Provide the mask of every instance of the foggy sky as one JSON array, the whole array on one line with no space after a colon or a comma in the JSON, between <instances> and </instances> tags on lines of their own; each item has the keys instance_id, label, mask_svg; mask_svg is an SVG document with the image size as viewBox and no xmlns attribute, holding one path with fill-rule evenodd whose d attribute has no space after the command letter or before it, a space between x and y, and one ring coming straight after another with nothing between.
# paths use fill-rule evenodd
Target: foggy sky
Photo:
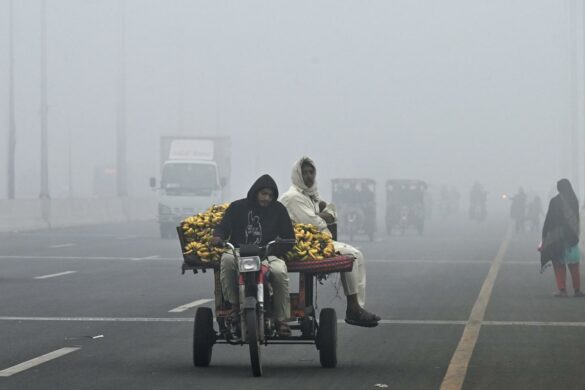
<instances>
[{"instance_id":1,"label":"foggy sky","mask_svg":"<svg viewBox=\"0 0 585 390\"><path fill-rule=\"evenodd\" d=\"M573 178L569 159L571 126L583 127L583 114L574 108L583 104L582 9L574 0L478 1L239 1L147 0L47 0L48 78L51 195L55 197L67 196L68 149L71 144L74 196L92 196L94 166L115 165L115 127L117 56L120 10L124 9L126 38L126 119L129 169L133 177L129 195L149 195L148 176L159 176L159 135L229 135L232 140L233 198L243 196L254 179L265 172L274 176L283 192L289 186L291 165L304 153L316 159L321 192L328 197L332 177L373 177L380 182L389 178L420 178L432 183L457 185L464 194L476 179L492 193L515 191L519 185L545 195L560 177ZM17 145L17 197L37 197L39 192L40 114L40 0L15 0L15 74ZM0 0L0 150L6 151L8 115L8 0ZM0 198L6 195L6 158L0 159Z\"/></svg>"}]
</instances>

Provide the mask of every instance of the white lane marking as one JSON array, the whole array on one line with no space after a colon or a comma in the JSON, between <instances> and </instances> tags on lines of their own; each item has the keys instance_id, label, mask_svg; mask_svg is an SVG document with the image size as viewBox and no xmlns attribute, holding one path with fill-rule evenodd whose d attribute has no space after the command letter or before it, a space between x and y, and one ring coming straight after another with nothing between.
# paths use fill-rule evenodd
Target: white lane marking
<instances>
[{"instance_id":1,"label":"white lane marking","mask_svg":"<svg viewBox=\"0 0 585 390\"><path fill-rule=\"evenodd\" d=\"M26 370L52 360L76 351L80 349L80 347L66 347L68 348L63 348L32 359L0 371L0 377L8 377L15 374Z\"/></svg>"},{"instance_id":2,"label":"white lane marking","mask_svg":"<svg viewBox=\"0 0 585 390\"><path fill-rule=\"evenodd\" d=\"M378 322L381 324L395 324L399 325L403 324L410 325L466 325L467 321L432 320L387 320L383 319ZM344 320L341 321L345 322Z\"/></svg>"},{"instance_id":3,"label":"white lane marking","mask_svg":"<svg viewBox=\"0 0 585 390\"><path fill-rule=\"evenodd\" d=\"M8 316L2 316L0 321L39 321L84 322L141 322L145 323L168 322L194 322L193 317L164 317L160 318L150 317L30 317ZM526 321L486 321L481 324L488 326L514 326L537 327L585 327L585 322L548 322ZM379 324L396 325L456 325L460 326L467 325L469 321L455 320L402 320L382 319ZM344 320L339 319L338 324L345 324Z\"/></svg>"},{"instance_id":4,"label":"white lane marking","mask_svg":"<svg viewBox=\"0 0 585 390\"><path fill-rule=\"evenodd\" d=\"M462 336L448 367L447 371L441 385L440 390L461 390L467 373L468 366L476 344L495 281L501 265L508 248L512 235L512 225L510 224L496 256L493 261L487 276L483 284L478 297L472 309L469 320L463 331Z\"/></svg>"},{"instance_id":5,"label":"white lane marking","mask_svg":"<svg viewBox=\"0 0 585 390\"><path fill-rule=\"evenodd\" d=\"M42 279L46 279L61 276L78 272L76 271L67 271L63 272L40 276L35 277L34 279L40 280Z\"/></svg>"},{"instance_id":6,"label":"white lane marking","mask_svg":"<svg viewBox=\"0 0 585 390\"><path fill-rule=\"evenodd\" d=\"M480 260L475 261L473 260L436 260L414 259L409 260L405 259L365 259L366 263L386 264L403 263L413 263L438 264L490 264L492 261Z\"/></svg>"},{"instance_id":7,"label":"white lane marking","mask_svg":"<svg viewBox=\"0 0 585 390\"><path fill-rule=\"evenodd\" d=\"M117 240L129 240L138 238L138 236L132 235L128 236L120 236L114 238Z\"/></svg>"},{"instance_id":8,"label":"white lane marking","mask_svg":"<svg viewBox=\"0 0 585 390\"><path fill-rule=\"evenodd\" d=\"M134 258L131 260L135 261L150 260L154 260L160 258L160 256L158 255L152 255L154 256L140 257Z\"/></svg>"},{"instance_id":9,"label":"white lane marking","mask_svg":"<svg viewBox=\"0 0 585 390\"><path fill-rule=\"evenodd\" d=\"M0 259L7 259L30 260L134 260L134 257L115 257L93 256L95 257L87 256L43 256L33 255L29 256L23 255L13 255L11 256L0 256ZM178 257L176 260L180 260Z\"/></svg>"},{"instance_id":10,"label":"white lane marking","mask_svg":"<svg viewBox=\"0 0 585 390\"><path fill-rule=\"evenodd\" d=\"M213 299L200 299L190 303L182 305L171 310L169 310L169 312L176 313L178 313L186 311L190 309L191 308L213 301Z\"/></svg>"},{"instance_id":11,"label":"white lane marking","mask_svg":"<svg viewBox=\"0 0 585 390\"><path fill-rule=\"evenodd\" d=\"M526 326L549 327L585 327L585 322L550 322L528 321L484 321L482 324L486 326Z\"/></svg>"},{"instance_id":12,"label":"white lane marking","mask_svg":"<svg viewBox=\"0 0 585 390\"><path fill-rule=\"evenodd\" d=\"M61 321L84 322L193 322L194 318L166 318L168 317L160 318L132 317L27 317L6 316L0 317L0 321Z\"/></svg>"},{"instance_id":13,"label":"white lane marking","mask_svg":"<svg viewBox=\"0 0 585 390\"><path fill-rule=\"evenodd\" d=\"M365 261L368 263L384 264L385 263L391 264L394 263L403 263L444 264L492 264L493 260L489 261L485 260L439 260L417 259L413 259L409 260L405 259L366 259ZM531 265L536 267L540 267L540 263L536 261L507 260L502 263L505 264Z\"/></svg>"},{"instance_id":14,"label":"white lane marking","mask_svg":"<svg viewBox=\"0 0 585 390\"><path fill-rule=\"evenodd\" d=\"M67 244L57 244L49 246L49 248L55 249L58 248L62 248L71 247L75 245L76 244L69 243L65 243Z\"/></svg>"},{"instance_id":15,"label":"white lane marking","mask_svg":"<svg viewBox=\"0 0 585 390\"><path fill-rule=\"evenodd\" d=\"M515 260L511 260L509 261L505 261L504 260L503 265L515 264L513 265L531 265L537 267L540 271L541 266L540 262L536 261L523 261Z\"/></svg>"},{"instance_id":16,"label":"white lane marking","mask_svg":"<svg viewBox=\"0 0 585 390\"><path fill-rule=\"evenodd\" d=\"M117 261L138 261L143 260L174 261L179 262L183 259L179 257L159 257L158 255L145 257L131 257L83 256L46 256L32 255L28 256L24 255L1 255L0 259L37 260L94 260ZM387 264L389 265L398 263L429 264L491 264L493 261L477 260L431 260L417 259L413 260L397 259L366 259L366 263L379 264ZM539 262L529 261L506 261L502 264L511 264L528 265L540 267Z\"/></svg>"},{"instance_id":17,"label":"white lane marking","mask_svg":"<svg viewBox=\"0 0 585 390\"><path fill-rule=\"evenodd\" d=\"M379 324L400 325L466 325L468 321L444 320L389 320L383 319L379 321ZM345 319L338 319L337 322L339 324L346 324Z\"/></svg>"}]
</instances>

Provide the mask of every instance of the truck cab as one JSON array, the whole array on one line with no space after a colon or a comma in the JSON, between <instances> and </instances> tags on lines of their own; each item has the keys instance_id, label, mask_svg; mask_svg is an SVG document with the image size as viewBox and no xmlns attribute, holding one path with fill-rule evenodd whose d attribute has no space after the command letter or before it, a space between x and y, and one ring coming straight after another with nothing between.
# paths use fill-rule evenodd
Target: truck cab
<instances>
[{"instance_id":1,"label":"truck cab","mask_svg":"<svg viewBox=\"0 0 585 390\"><path fill-rule=\"evenodd\" d=\"M174 137L162 137L161 142L161 166L160 187L157 188L159 196L158 209L158 218L161 238L175 237L177 225L186 217L200 213L215 204L222 203L227 194L227 185L229 174L229 144L225 139L219 138L214 139ZM156 188L156 180L151 178L151 187Z\"/></svg>"},{"instance_id":2,"label":"truck cab","mask_svg":"<svg viewBox=\"0 0 585 390\"><path fill-rule=\"evenodd\" d=\"M211 161L169 161L164 164L162 172L158 210L161 238L172 237L176 227L183 218L203 211L213 204L219 204L222 200L221 184L216 163Z\"/></svg>"}]
</instances>

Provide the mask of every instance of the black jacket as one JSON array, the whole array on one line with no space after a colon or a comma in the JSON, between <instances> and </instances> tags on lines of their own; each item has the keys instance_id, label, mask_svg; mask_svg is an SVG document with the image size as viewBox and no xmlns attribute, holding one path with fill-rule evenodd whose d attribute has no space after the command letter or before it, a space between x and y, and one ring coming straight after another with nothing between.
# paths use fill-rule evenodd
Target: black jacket
<instances>
[{"instance_id":1,"label":"black jacket","mask_svg":"<svg viewBox=\"0 0 585 390\"><path fill-rule=\"evenodd\" d=\"M550 202L543 227L542 236L541 265L543 266L549 261L560 261L564 256L566 249L570 248L579 242L579 215L578 204L564 205L561 195L556 195ZM572 225L569 219L569 214L574 223Z\"/></svg>"},{"instance_id":2,"label":"black jacket","mask_svg":"<svg viewBox=\"0 0 585 390\"><path fill-rule=\"evenodd\" d=\"M214 235L224 240L228 239L234 246L238 247L242 244L253 244L264 246L269 242L277 238L290 239L295 238L292 222L284 205L278 201L278 189L274 180L268 175L262 175L251 187L246 198L232 202L227 209L222 220L215 228ZM262 207L257 201L257 195L260 190L266 188L271 188L274 192L274 200L266 207ZM292 245L280 245L272 254L279 256L292 249Z\"/></svg>"}]
</instances>

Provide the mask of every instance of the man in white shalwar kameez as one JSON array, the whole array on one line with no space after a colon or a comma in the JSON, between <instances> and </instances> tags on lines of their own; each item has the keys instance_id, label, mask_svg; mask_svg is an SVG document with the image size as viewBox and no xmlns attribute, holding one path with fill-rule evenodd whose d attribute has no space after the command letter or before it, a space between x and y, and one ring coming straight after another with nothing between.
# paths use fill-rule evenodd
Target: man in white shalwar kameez
<instances>
[{"instance_id":1,"label":"man in white shalwar kameez","mask_svg":"<svg viewBox=\"0 0 585 390\"><path fill-rule=\"evenodd\" d=\"M331 204L327 204L319 198L316 180L316 168L312 159L303 156L292 168L292 184L289 190L281 196L280 202L286 207L293 222L314 225L321 231L331 234L327 225L334 223L336 219L335 207ZM342 286L347 299L346 322L353 325L368 327L377 326L380 317L364 309L365 301L366 275L363 254L357 249L347 244L334 241L335 250L343 255L349 255L355 258L352 272L341 273Z\"/></svg>"}]
</instances>

